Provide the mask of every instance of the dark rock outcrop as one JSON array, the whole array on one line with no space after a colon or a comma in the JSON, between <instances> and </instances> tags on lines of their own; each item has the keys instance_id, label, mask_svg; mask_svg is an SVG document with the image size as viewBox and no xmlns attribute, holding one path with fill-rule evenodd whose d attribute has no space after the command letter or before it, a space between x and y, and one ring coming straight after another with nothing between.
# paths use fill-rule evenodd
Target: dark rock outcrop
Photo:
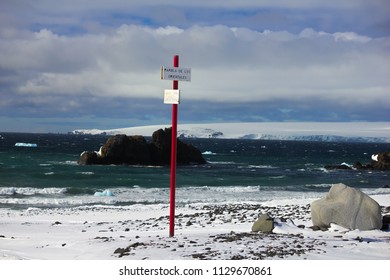
<instances>
[{"instance_id":1,"label":"dark rock outcrop","mask_svg":"<svg viewBox=\"0 0 390 280\"><path fill-rule=\"evenodd\" d=\"M338 165L328 165L324 167L329 170L338 169L342 169L346 170L350 169L363 170L390 170L390 152L385 152L383 153L379 153L372 155L372 159L371 163L363 164L359 162L354 163L353 167L344 164Z\"/></svg>"},{"instance_id":2,"label":"dark rock outcrop","mask_svg":"<svg viewBox=\"0 0 390 280\"><path fill-rule=\"evenodd\" d=\"M118 135L109 138L100 151L100 157L109 164L149 164L151 161L151 156L147 141L144 137L140 136L135 136Z\"/></svg>"},{"instance_id":3,"label":"dark rock outcrop","mask_svg":"<svg viewBox=\"0 0 390 280\"><path fill-rule=\"evenodd\" d=\"M362 165L358 162L359 163L355 163L354 167L357 169L361 169L380 170L390 170L390 152L386 152L382 153L374 154L372 157L373 159L370 164ZM375 157L375 161L374 159Z\"/></svg>"},{"instance_id":4,"label":"dark rock outcrop","mask_svg":"<svg viewBox=\"0 0 390 280\"><path fill-rule=\"evenodd\" d=\"M84 151L80 156L78 163L82 165L88 165L97 164L101 164L101 159L96 152Z\"/></svg>"},{"instance_id":5,"label":"dark rock outcrop","mask_svg":"<svg viewBox=\"0 0 390 280\"><path fill-rule=\"evenodd\" d=\"M325 169L330 170L350 170L353 168L348 165L344 164L339 164L341 165L327 165L326 164Z\"/></svg>"},{"instance_id":6,"label":"dark rock outcrop","mask_svg":"<svg viewBox=\"0 0 390 280\"><path fill-rule=\"evenodd\" d=\"M161 129L156 131L152 134L152 142L150 146L152 157L152 161L157 165L166 165L170 164L171 152L171 138L172 128L166 128L165 130ZM195 164L205 164L206 162L201 153L198 149L191 145L187 144L177 139L177 163L182 165Z\"/></svg>"},{"instance_id":7,"label":"dark rock outcrop","mask_svg":"<svg viewBox=\"0 0 390 280\"><path fill-rule=\"evenodd\" d=\"M151 143L148 143L143 136L136 136L116 135L109 138L105 144L101 147L99 152L83 152L80 157L79 164L83 165L98 164L110 164L149 165L169 165L171 156L171 128L164 129L166 130L161 129L153 133ZM177 140L177 164L181 165L196 164L205 164L206 162L199 150L193 146Z\"/></svg>"}]
</instances>

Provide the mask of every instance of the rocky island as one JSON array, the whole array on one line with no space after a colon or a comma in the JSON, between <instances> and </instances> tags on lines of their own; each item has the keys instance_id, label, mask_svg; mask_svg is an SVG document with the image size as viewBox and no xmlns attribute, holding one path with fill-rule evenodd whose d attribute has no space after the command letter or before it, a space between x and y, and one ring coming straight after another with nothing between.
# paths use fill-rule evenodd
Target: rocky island
<instances>
[{"instance_id":1,"label":"rocky island","mask_svg":"<svg viewBox=\"0 0 390 280\"><path fill-rule=\"evenodd\" d=\"M382 152L384 153L379 153L371 155L371 162L366 164L363 164L359 162L353 163L355 164L351 167L347 165L343 164L339 165L328 165L324 167L329 170L338 169L342 169L369 170L390 170L390 152Z\"/></svg>"},{"instance_id":2,"label":"rocky island","mask_svg":"<svg viewBox=\"0 0 390 280\"><path fill-rule=\"evenodd\" d=\"M163 129L159 129L152 134L152 139L149 144L143 136L138 136L116 135L109 138L104 145L100 148L99 152L89 151L84 151L80 156L78 163L82 165L102 164L100 165L114 164L119 165L123 164L134 165L145 165L162 166L170 164L171 142L171 128ZM177 140L177 164L181 165L200 164L205 164L206 162L201 153L196 147Z\"/></svg>"}]
</instances>

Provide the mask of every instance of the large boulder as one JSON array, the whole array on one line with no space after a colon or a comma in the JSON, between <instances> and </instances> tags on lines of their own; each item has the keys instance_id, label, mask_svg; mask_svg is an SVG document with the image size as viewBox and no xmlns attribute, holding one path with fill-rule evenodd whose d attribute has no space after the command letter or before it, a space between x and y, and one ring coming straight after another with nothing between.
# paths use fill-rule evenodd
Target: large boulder
<instances>
[{"instance_id":1,"label":"large boulder","mask_svg":"<svg viewBox=\"0 0 390 280\"><path fill-rule=\"evenodd\" d=\"M336 184L331 187L329 193L324 197L311 203L311 214L313 225L322 228L329 228L331 223L333 223L352 230L356 229L363 230L381 229L382 223L381 209L379 204L369 196L358 190L347 186L343 184Z\"/></svg>"},{"instance_id":2,"label":"large boulder","mask_svg":"<svg viewBox=\"0 0 390 280\"><path fill-rule=\"evenodd\" d=\"M118 164L141 165L169 165L171 156L171 129L169 128L164 130L161 129L153 133L152 138L152 142L149 144L143 136L136 136L116 135L109 138L104 145L100 148L99 152L83 152L80 157L79 164L83 165L98 164ZM177 139L177 163L182 165L191 164L205 164L206 162L199 150L193 146L184 143Z\"/></svg>"}]
</instances>

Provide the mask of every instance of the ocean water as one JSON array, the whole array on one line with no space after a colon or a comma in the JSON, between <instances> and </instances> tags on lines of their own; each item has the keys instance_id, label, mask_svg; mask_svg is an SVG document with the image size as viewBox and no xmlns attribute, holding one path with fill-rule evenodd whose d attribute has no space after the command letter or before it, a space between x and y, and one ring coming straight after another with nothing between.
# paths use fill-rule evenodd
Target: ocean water
<instances>
[{"instance_id":1,"label":"ocean water","mask_svg":"<svg viewBox=\"0 0 390 280\"><path fill-rule=\"evenodd\" d=\"M390 151L390 144L380 143L344 143L322 142L212 139L184 139L183 141L191 144L200 149L208 163L204 165L186 166L177 166L176 204L199 203L259 202L277 199L289 199L314 198L324 195L333 183L343 183L360 189L369 194L390 193L390 175L390 171L325 170L324 165L351 164L357 161L368 163L371 159L371 155L378 152ZM47 208L54 207L71 207L101 205L119 206L138 204L169 204L169 166L154 167L150 166L79 166L76 161L84 150L97 151L105 142L108 136L44 134L0 133L0 207L23 209L31 207ZM26 145L15 146L16 143L24 143L37 144L37 147Z\"/></svg>"}]
</instances>

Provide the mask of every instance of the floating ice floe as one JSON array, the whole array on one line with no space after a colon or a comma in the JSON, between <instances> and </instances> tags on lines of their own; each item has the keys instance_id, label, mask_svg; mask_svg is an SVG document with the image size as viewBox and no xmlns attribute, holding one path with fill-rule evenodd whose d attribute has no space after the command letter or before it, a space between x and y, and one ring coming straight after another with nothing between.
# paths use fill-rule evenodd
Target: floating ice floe
<instances>
[{"instance_id":1,"label":"floating ice floe","mask_svg":"<svg viewBox=\"0 0 390 280\"><path fill-rule=\"evenodd\" d=\"M373 154L371 157L372 160L377 161L378 161L378 154Z\"/></svg>"},{"instance_id":2,"label":"floating ice floe","mask_svg":"<svg viewBox=\"0 0 390 280\"><path fill-rule=\"evenodd\" d=\"M29 143L17 142L16 144L15 142L15 147L38 147L38 145L34 143Z\"/></svg>"},{"instance_id":3,"label":"floating ice floe","mask_svg":"<svg viewBox=\"0 0 390 280\"><path fill-rule=\"evenodd\" d=\"M206 155L215 155L217 154L211 151L206 151L201 154Z\"/></svg>"}]
</instances>

